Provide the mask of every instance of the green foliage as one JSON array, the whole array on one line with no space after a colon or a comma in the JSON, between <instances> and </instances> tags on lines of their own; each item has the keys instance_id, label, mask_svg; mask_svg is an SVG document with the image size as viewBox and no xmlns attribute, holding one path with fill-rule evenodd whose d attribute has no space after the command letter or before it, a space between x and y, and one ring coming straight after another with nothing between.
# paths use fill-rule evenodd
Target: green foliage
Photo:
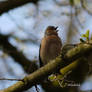
<instances>
[{"instance_id":1,"label":"green foliage","mask_svg":"<svg viewBox=\"0 0 92 92\"><path fill-rule=\"evenodd\" d=\"M64 80L63 78L64 76L60 74L56 75L52 74L53 75L49 76L49 80L52 81L53 86L62 87L63 88L67 86L67 84Z\"/></svg>"},{"instance_id":2,"label":"green foliage","mask_svg":"<svg viewBox=\"0 0 92 92\"><path fill-rule=\"evenodd\" d=\"M85 42L89 41L90 37L89 39L90 30L87 30L86 33L81 35L82 39L81 37L80 40L81 42ZM86 40L86 41L83 39L84 37Z\"/></svg>"},{"instance_id":3,"label":"green foliage","mask_svg":"<svg viewBox=\"0 0 92 92\"><path fill-rule=\"evenodd\" d=\"M69 0L70 5L75 6L73 5L77 5L81 3L80 0Z\"/></svg>"},{"instance_id":4,"label":"green foliage","mask_svg":"<svg viewBox=\"0 0 92 92\"><path fill-rule=\"evenodd\" d=\"M53 73L50 77L49 75L49 80L52 81L56 79L56 77Z\"/></svg>"},{"instance_id":5,"label":"green foliage","mask_svg":"<svg viewBox=\"0 0 92 92\"><path fill-rule=\"evenodd\" d=\"M76 5L80 4L80 0L74 0L74 4Z\"/></svg>"},{"instance_id":6,"label":"green foliage","mask_svg":"<svg viewBox=\"0 0 92 92\"><path fill-rule=\"evenodd\" d=\"M74 3L74 0L69 0L70 3L73 7Z\"/></svg>"},{"instance_id":7,"label":"green foliage","mask_svg":"<svg viewBox=\"0 0 92 92\"><path fill-rule=\"evenodd\" d=\"M82 37L88 38L86 39L89 40L89 32L91 31L87 30L85 34L82 34Z\"/></svg>"}]
</instances>

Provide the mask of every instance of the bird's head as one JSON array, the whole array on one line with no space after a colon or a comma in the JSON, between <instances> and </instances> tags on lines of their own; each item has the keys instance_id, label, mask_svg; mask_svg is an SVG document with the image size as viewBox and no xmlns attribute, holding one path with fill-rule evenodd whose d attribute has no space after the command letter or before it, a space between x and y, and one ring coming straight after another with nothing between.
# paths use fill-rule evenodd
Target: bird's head
<instances>
[{"instance_id":1,"label":"bird's head","mask_svg":"<svg viewBox=\"0 0 92 92\"><path fill-rule=\"evenodd\" d=\"M49 26L48 26L45 32L45 36L52 35L58 35L58 33L56 32L58 32L57 28L59 27Z\"/></svg>"}]
</instances>

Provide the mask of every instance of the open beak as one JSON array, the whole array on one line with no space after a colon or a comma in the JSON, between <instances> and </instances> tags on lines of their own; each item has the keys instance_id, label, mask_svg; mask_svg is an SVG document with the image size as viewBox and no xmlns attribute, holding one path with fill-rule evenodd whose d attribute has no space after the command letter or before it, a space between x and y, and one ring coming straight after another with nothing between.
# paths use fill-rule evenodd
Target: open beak
<instances>
[{"instance_id":1,"label":"open beak","mask_svg":"<svg viewBox=\"0 0 92 92\"><path fill-rule=\"evenodd\" d=\"M56 28L55 26L55 31L58 32L60 30L57 30L58 26Z\"/></svg>"},{"instance_id":2,"label":"open beak","mask_svg":"<svg viewBox=\"0 0 92 92\"><path fill-rule=\"evenodd\" d=\"M54 30L57 30L58 26L54 28L56 29Z\"/></svg>"}]
</instances>

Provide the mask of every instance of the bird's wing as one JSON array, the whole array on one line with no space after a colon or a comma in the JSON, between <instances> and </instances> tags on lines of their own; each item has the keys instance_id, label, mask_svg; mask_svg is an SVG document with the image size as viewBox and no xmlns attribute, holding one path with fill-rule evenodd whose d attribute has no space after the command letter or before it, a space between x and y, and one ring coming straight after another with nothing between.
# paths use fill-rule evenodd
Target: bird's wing
<instances>
[{"instance_id":1,"label":"bird's wing","mask_svg":"<svg viewBox=\"0 0 92 92\"><path fill-rule=\"evenodd\" d=\"M39 54L39 62L41 68L43 65L40 55L41 44L40 43Z\"/></svg>"}]
</instances>

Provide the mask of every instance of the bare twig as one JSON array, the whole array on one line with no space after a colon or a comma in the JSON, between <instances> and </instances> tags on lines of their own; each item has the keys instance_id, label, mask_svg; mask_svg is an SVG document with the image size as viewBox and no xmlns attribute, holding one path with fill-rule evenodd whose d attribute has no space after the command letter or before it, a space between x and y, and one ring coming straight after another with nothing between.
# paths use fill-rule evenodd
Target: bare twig
<instances>
[{"instance_id":1,"label":"bare twig","mask_svg":"<svg viewBox=\"0 0 92 92\"><path fill-rule=\"evenodd\" d=\"M69 2L65 1L61 2L59 2L56 0L54 0L57 5L62 6L66 6L70 5Z\"/></svg>"},{"instance_id":2,"label":"bare twig","mask_svg":"<svg viewBox=\"0 0 92 92\"><path fill-rule=\"evenodd\" d=\"M38 1L39 0L7 0L3 2L0 2L0 14L1 14L10 10L11 9L12 9L25 4L28 3L32 2L36 4Z\"/></svg>"},{"instance_id":3,"label":"bare twig","mask_svg":"<svg viewBox=\"0 0 92 92\"><path fill-rule=\"evenodd\" d=\"M73 16L72 5L70 8L70 17L69 15L70 19L69 26L67 34L67 39L66 43L69 43L71 40L72 35L71 37L72 34L72 28L73 24L72 26L73 22Z\"/></svg>"},{"instance_id":4,"label":"bare twig","mask_svg":"<svg viewBox=\"0 0 92 92\"><path fill-rule=\"evenodd\" d=\"M5 78L0 78L0 80L4 80L15 81L22 81L22 79L17 79Z\"/></svg>"},{"instance_id":5,"label":"bare twig","mask_svg":"<svg viewBox=\"0 0 92 92\"><path fill-rule=\"evenodd\" d=\"M37 68L37 66L35 62L30 62L30 60L29 60L24 56L22 52L18 51L16 47L12 46L8 41L8 37L10 36L1 35L0 33L0 46L2 46L4 52L7 53L17 62L22 65L22 66L27 73L29 69L30 66L31 70L30 68L30 73L36 70ZM8 52L9 52L10 53L8 53Z\"/></svg>"},{"instance_id":6,"label":"bare twig","mask_svg":"<svg viewBox=\"0 0 92 92\"><path fill-rule=\"evenodd\" d=\"M86 6L84 2L86 1L84 0L79 0L81 1L81 5L83 9L87 12L88 12L88 14L92 15L92 13Z\"/></svg>"},{"instance_id":7,"label":"bare twig","mask_svg":"<svg viewBox=\"0 0 92 92\"><path fill-rule=\"evenodd\" d=\"M20 81L13 85L3 90L0 91L3 92L21 92L28 89L33 86L42 82L46 77L52 73L53 73L54 70L63 68L64 66L65 65L67 66L64 67L68 67L69 68L65 68L66 71L70 70L69 71L71 70L69 69L73 69L75 68L76 64L75 65L75 66L73 65L72 65L69 67L67 65L69 64L70 65L69 62L70 61L71 61L71 65L72 63L73 61L79 58L80 58L86 54L87 56L87 52L88 53L92 52L92 45L88 44L84 43L86 44L80 44L74 48L68 51L65 55L65 59L67 60L65 64L65 62L65 60L64 62L61 56L59 56L54 60L53 60L44 66L39 69L33 73L27 76L22 80L24 81ZM82 59L81 62L78 63L83 63ZM75 62L76 63L76 60Z\"/></svg>"},{"instance_id":8,"label":"bare twig","mask_svg":"<svg viewBox=\"0 0 92 92\"><path fill-rule=\"evenodd\" d=\"M38 89L37 85L35 85L36 92L39 92L39 87Z\"/></svg>"},{"instance_id":9,"label":"bare twig","mask_svg":"<svg viewBox=\"0 0 92 92\"><path fill-rule=\"evenodd\" d=\"M75 17L78 23L81 28L84 28L80 21L78 17L79 11L78 13L78 9L75 5Z\"/></svg>"}]
</instances>

